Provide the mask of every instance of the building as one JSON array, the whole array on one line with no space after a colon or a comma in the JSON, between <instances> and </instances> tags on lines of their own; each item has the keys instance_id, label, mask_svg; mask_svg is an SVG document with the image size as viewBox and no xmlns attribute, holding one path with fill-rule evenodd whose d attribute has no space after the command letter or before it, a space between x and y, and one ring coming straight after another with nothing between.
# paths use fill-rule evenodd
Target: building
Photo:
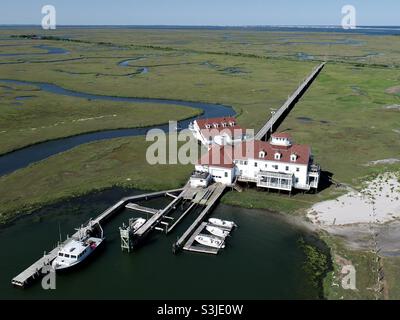
<instances>
[{"instance_id":1,"label":"building","mask_svg":"<svg viewBox=\"0 0 400 320\"><path fill-rule=\"evenodd\" d=\"M220 117L222 118L200 119L196 120L189 125L189 129L193 134L196 139L202 144L208 148L215 144L221 146L241 142L246 139L246 130L239 126L236 121L235 117Z\"/></svg>"},{"instance_id":2,"label":"building","mask_svg":"<svg viewBox=\"0 0 400 320\"><path fill-rule=\"evenodd\" d=\"M227 185L231 185L235 178L236 174L236 170L232 156L232 153L228 151L233 149L227 146L212 145L208 152L203 155L199 160L195 167L197 172L205 172L209 173L213 181L222 183Z\"/></svg>"},{"instance_id":3,"label":"building","mask_svg":"<svg viewBox=\"0 0 400 320\"><path fill-rule=\"evenodd\" d=\"M270 142L255 140L242 141L233 145L223 145L215 144L211 146L206 154L201 157L196 165L196 171L209 173L214 181L223 183L227 185L231 185L238 181L254 183L259 187L290 191L293 189L308 190L318 188L320 176L320 167L314 164L310 146L294 144L289 134L285 133L272 134Z\"/></svg>"}]
</instances>

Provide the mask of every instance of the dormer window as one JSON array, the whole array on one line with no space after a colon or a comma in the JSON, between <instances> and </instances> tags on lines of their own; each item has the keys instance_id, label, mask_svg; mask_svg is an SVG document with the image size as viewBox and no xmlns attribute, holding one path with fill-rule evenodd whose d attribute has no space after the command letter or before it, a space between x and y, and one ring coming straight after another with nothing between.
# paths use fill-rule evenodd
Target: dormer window
<instances>
[{"instance_id":1,"label":"dormer window","mask_svg":"<svg viewBox=\"0 0 400 320\"><path fill-rule=\"evenodd\" d=\"M207 124L204 126L208 129L210 129L212 127L208 124Z\"/></svg>"},{"instance_id":2,"label":"dormer window","mask_svg":"<svg viewBox=\"0 0 400 320\"><path fill-rule=\"evenodd\" d=\"M227 127L227 123L222 123L222 125L224 128Z\"/></svg>"},{"instance_id":3,"label":"dormer window","mask_svg":"<svg viewBox=\"0 0 400 320\"><path fill-rule=\"evenodd\" d=\"M215 123L213 124L214 128L218 128L219 127L218 123Z\"/></svg>"},{"instance_id":4,"label":"dormer window","mask_svg":"<svg viewBox=\"0 0 400 320\"><path fill-rule=\"evenodd\" d=\"M264 150L261 150L259 153L259 158L265 158L266 154Z\"/></svg>"},{"instance_id":5,"label":"dormer window","mask_svg":"<svg viewBox=\"0 0 400 320\"><path fill-rule=\"evenodd\" d=\"M236 125L236 123L235 122L231 122L228 124L232 127Z\"/></svg>"},{"instance_id":6,"label":"dormer window","mask_svg":"<svg viewBox=\"0 0 400 320\"><path fill-rule=\"evenodd\" d=\"M290 157L290 159L293 163L294 162L296 161L298 157L296 153L292 153Z\"/></svg>"},{"instance_id":7,"label":"dormer window","mask_svg":"<svg viewBox=\"0 0 400 320\"><path fill-rule=\"evenodd\" d=\"M282 155L280 152L276 152L274 155L274 159L276 160L280 160Z\"/></svg>"}]
</instances>

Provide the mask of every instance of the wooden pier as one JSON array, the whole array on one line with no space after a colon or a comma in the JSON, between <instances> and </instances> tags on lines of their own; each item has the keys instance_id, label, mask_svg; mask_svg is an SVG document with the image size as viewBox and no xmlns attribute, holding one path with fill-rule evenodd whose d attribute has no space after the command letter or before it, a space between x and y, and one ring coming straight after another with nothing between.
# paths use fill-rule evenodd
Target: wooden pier
<instances>
[{"instance_id":1,"label":"wooden pier","mask_svg":"<svg viewBox=\"0 0 400 320\"><path fill-rule=\"evenodd\" d=\"M273 133L275 128L274 124L280 121L282 121L282 117L293 107L297 100L301 98L301 97L305 92L314 80L318 75L325 65L325 62L315 68L311 74L307 77L295 91L286 101L276 112L265 124L258 132L255 136L255 140L261 140L265 137L267 139L269 134Z\"/></svg>"},{"instance_id":2,"label":"wooden pier","mask_svg":"<svg viewBox=\"0 0 400 320\"><path fill-rule=\"evenodd\" d=\"M31 280L38 278L44 275L43 269L49 266L56 257L58 253L59 247L56 247L47 254L42 257L36 261L34 263L12 279L11 283L15 286L21 287L25 287ZM98 223L101 225L115 214L125 207L129 202L136 201L145 200L169 194L173 194L178 192L182 192L184 188L179 189L143 194L129 197L125 197L109 208L92 220L92 224L94 225ZM77 231L72 237L78 238L78 233ZM161 213L157 212L159 213L153 215L153 216L150 220ZM65 244L69 239L66 239L61 245Z\"/></svg>"},{"instance_id":3,"label":"wooden pier","mask_svg":"<svg viewBox=\"0 0 400 320\"><path fill-rule=\"evenodd\" d=\"M220 183L216 183L212 185L206 190L212 191L211 195L207 192L203 194L208 195L207 201L205 203L205 207L196 219L192 224L173 246L173 250L174 252L178 249L184 248L186 240L193 234L204 219L206 215L210 213L211 209L214 207L218 200L222 195L226 187L227 186Z\"/></svg>"},{"instance_id":4,"label":"wooden pier","mask_svg":"<svg viewBox=\"0 0 400 320\"><path fill-rule=\"evenodd\" d=\"M134 203L129 203L125 205L125 208L142 212L152 214L156 214L161 210L153 209L155 208L144 207Z\"/></svg>"}]
</instances>

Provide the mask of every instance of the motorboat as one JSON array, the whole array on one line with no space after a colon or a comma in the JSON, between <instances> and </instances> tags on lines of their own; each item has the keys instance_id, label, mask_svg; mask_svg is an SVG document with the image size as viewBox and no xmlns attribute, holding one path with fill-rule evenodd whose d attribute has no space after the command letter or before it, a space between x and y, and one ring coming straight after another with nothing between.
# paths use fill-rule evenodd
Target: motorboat
<instances>
[{"instance_id":1,"label":"motorboat","mask_svg":"<svg viewBox=\"0 0 400 320\"><path fill-rule=\"evenodd\" d=\"M69 269L78 265L84 261L96 251L104 241L103 231L98 223L101 231L99 237L91 236L94 229L92 224L90 224L86 227L81 227L74 236L64 242L60 247L55 258L52 263L52 266L55 271L59 271Z\"/></svg>"},{"instance_id":2,"label":"motorboat","mask_svg":"<svg viewBox=\"0 0 400 320\"><path fill-rule=\"evenodd\" d=\"M211 234L215 236L222 237L220 238L225 238L229 235L230 231L225 229L222 229L218 227L211 225L207 225L206 228L207 231Z\"/></svg>"},{"instance_id":3,"label":"motorboat","mask_svg":"<svg viewBox=\"0 0 400 320\"><path fill-rule=\"evenodd\" d=\"M200 234L195 237L195 241L202 245L219 249L221 248L225 248L224 240L220 238L213 236L201 234Z\"/></svg>"},{"instance_id":4,"label":"motorboat","mask_svg":"<svg viewBox=\"0 0 400 320\"><path fill-rule=\"evenodd\" d=\"M135 232L139 229L145 224L147 220L143 218L138 218L131 221L130 222L130 227L131 231Z\"/></svg>"},{"instance_id":5,"label":"motorboat","mask_svg":"<svg viewBox=\"0 0 400 320\"><path fill-rule=\"evenodd\" d=\"M230 230L237 226L233 221L221 220L223 219L215 218L212 218L208 219L208 222L218 227L226 228L226 229Z\"/></svg>"}]
</instances>

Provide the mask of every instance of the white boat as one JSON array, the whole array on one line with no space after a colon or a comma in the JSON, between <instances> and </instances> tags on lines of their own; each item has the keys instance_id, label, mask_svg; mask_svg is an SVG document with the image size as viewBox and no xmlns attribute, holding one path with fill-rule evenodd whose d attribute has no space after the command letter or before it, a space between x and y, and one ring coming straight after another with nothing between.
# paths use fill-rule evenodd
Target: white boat
<instances>
[{"instance_id":1,"label":"white boat","mask_svg":"<svg viewBox=\"0 0 400 320\"><path fill-rule=\"evenodd\" d=\"M213 235L216 236L223 238L225 238L229 235L230 231L222 229L218 227L211 225L207 225L206 228L207 231Z\"/></svg>"},{"instance_id":2,"label":"white boat","mask_svg":"<svg viewBox=\"0 0 400 320\"><path fill-rule=\"evenodd\" d=\"M200 234L195 237L195 241L205 246L216 248L225 248L224 240L223 239L208 235Z\"/></svg>"},{"instance_id":3,"label":"white boat","mask_svg":"<svg viewBox=\"0 0 400 320\"><path fill-rule=\"evenodd\" d=\"M237 226L234 222L220 219L216 218L211 218L207 220L210 221L208 222L216 226L225 228L230 230Z\"/></svg>"},{"instance_id":4,"label":"white boat","mask_svg":"<svg viewBox=\"0 0 400 320\"><path fill-rule=\"evenodd\" d=\"M130 223L130 227L133 232L135 232L139 229L145 224L147 220L143 218L138 218L136 219L131 222Z\"/></svg>"},{"instance_id":5,"label":"white boat","mask_svg":"<svg viewBox=\"0 0 400 320\"><path fill-rule=\"evenodd\" d=\"M98 249L103 242L104 241L103 232L100 226L101 233L101 237L94 237L90 236L90 232L93 226L89 224L89 227L82 228L78 230L77 236L71 238L66 241L60 248L57 254L57 257L53 260L52 264L53 270L59 271L69 269L76 266L81 263L91 255L92 255L95 250Z\"/></svg>"}]
</instances>

